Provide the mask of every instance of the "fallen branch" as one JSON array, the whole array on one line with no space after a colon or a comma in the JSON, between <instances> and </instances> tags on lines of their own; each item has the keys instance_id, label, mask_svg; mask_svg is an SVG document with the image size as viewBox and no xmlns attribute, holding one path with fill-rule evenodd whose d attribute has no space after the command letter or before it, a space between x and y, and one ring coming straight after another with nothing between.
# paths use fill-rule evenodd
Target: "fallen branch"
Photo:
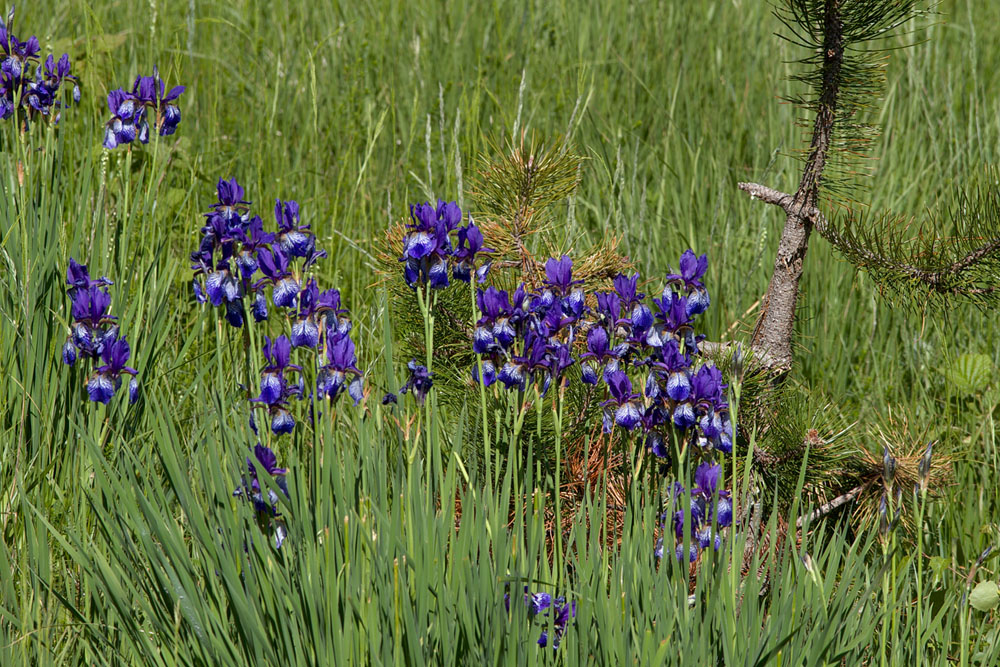
<instances>
[{"instance_id":1,"label":"fallen branch","mask_svg":"<svg viewBox=\"0 0 1000 667\"><path fill-rule=\"evenodd\" d=\"M800 529L805 522L812 522L826 516L838 508L854 500L872 484L872 481L868 481L846 493L839 496L817 508L807 515L800 516L796 522L796 527Z\"/></svg>"}]
</instances>

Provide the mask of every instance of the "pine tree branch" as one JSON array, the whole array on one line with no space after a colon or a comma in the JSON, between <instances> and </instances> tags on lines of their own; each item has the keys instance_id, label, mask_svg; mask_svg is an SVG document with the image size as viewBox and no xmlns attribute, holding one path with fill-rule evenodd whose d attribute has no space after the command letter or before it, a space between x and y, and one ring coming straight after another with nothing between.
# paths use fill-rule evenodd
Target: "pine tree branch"
<instances>
[{"instance_id":1,"label":"pine tree branch","mask_svg":"<svg viewBox=\"0 0 1000 667\"><path fill-rule=\"evenodd\" d=\"M926 284L933 289L951 294L961 293L986 294L996 291L1000 286L995 285L983 288L976 288L968 290L963 290L958 286L953 284L958 275L991 254L1000 251L1000 237L990 242L973 250L941 271L927 271L918 267L902 264L898 267L912 277Z\"/></svg>"},{"instance_id":2,"label":"pine tree branch","mask_svg":"<svg viewBox=\"0 0 1000 667\"><path fill-rule=\"evenodd\" d=\"M740 182L737 186L753 198L780 208L790 216L798 213L813 226L816 231L849 257L858 268L875 267L882 271L891 270L903 277L918 281L934 291L946 295L986 296L1000 291L1000 285L980 287L970 287L958 284L960 274L991 255L1000 254L1000 238L996 238L972 250L943 269L931 270L878 253L848 239L834 230L817 208L797 211L794 196L761 184ZM763 365L773 367L775 360L766 353L758 351L760 361ZM725 350L725 344L710 343L710 348L705 350L709 355Z\"/></svg>"}]
</instances>

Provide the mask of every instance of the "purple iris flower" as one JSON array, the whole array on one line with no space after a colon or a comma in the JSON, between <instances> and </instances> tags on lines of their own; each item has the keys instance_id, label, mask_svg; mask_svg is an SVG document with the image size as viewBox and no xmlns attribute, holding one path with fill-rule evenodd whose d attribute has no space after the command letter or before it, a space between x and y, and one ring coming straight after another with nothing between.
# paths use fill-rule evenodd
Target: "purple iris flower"
<instances>
[{"instance_id":1,"label":"purple iris flower","mask_svg":"<svg viewBox=\"0 0 1000 667\"><path fill-rule=\"evenodd\" d=\"M616 325L621 318L622 306L620 298L616 292L601 292L596 294L598 309L598 313L612 326Z\"/></svg>"},{"instance_id":2,"label":"purple iris flower","mask_svg":"<svg viewBox=\"0 0 1000 667\"><path fill-rule=\"evenodd\" d=\"M586 304L585 295L582 289L573 289L568 296L564 297L561 301L561 308L563 319L560 326L565 326L574 324L584 318L584 316L590 312L590 308Z\"/></svg>"},{"instance_id":3,"label":"purple iris flower","mask_svg":"<svg viewBox=\"0 0 1000 667\"><path fill-rule=\"evenodd\" d=\"M679 344L676 340L670 339L661 348L661 362L655 362L655 367L666 373L666 393L672 401L686 401L691 394L691 382L689 371L691 364L691 359L689 355L681 353Z\"/></svg>"},{"instance_id":4,"label":"purple iris flower","mask_svg":"<svg viewBox=\"0 0 1000 667\"><path fill-rule=\"evenodd\" d=\"M496 379L502 383L508 389L524 389L527 382L527 363L531 357L521 356L513 356L507 361L503 365L497 375Z\"/></svg>"},{"instance_id":5,"label":"purple iris flower","mask_svg":"<svg viewBox=\"0 0 1000 667\"><path fill-rule=\"evenodd\" d=\"M15 101L14 83L8 80L2 75L0 75L0 120L5 120L13 115L15 108L14 99Z\"/></svg>"},{"instance_id":6,"label":"purple iris flower","mask_svg":"<svg viewBox=\"0 0 1000 667\"><path fill-rule=\"evenodd\" d=\"M713 364L705 364L698 369L691 381L693 393L696 401L717 402L722 402L722 391L728 386L723 383L723 377L721 371Z\"/></svg>"},{"instance_id":7,"label":"purple iris flower","mask_svg":"<svg viewBox=\"0 0 1000 667\"><path fill-rule=\"evenodd\" d=\"M554 600L552 606L552 611L554 618L555 637L553 641L553 649L558 649L569 622L571 618L575 618L576 612L576 602L567 603L564 597L559 597ZM546 647L548 643L548 635L547 631L543 631L538 639L537 644L541 647Z\"/></svg>"},{"instance_id":8,"label":"purple iris flower","mask_svg":"<svg viewBox=\"0 0 1000 667\"><path fill-rule=\"evenodd\" d=\"M106 289L102 289L96 284L92 284L88 289L74 289L71 307L71 316L78 322L88 323L92 328L117 318L107 313L112 298Z\"/></svg>"},{"instance_id":9,"label":"purple iris flower","mask_svg":"<svg viewBox=\"0 0 1000 667\"><path fill-rule=\"evenodd\" d=\"M184 86L173 87L168 93L164 94L165 85L158 72L158 68L153 66L153 76L138 76L134 81L132 95L142 108L141 118L137 123L139 130L139 138L142 143L148 143L148 124L146 118L147 113L152 113L154 125L160 136L172 135L175 131L181 117L179 107L174 103L185 90Z\"/></svg>"},{"instance_id":10,"label":"purple iris flower","mask_svg":"<svg viewBox=\"0 0 1000 667\"><path fill-rule=\"evenodd\" d=\"M347 392L356 405L363 399L362 373L356 366L356 360L355 345L348 335L334 332L328 335L326 355L327 354L328 365L321 367L317 377L317 388L320 396L327 396L331 401L336 400L346 387Z\"/></svg>"},{"instance_id":11,"label":"purple iris flower","mask_svg":"<svg viewBox=\"0 0 1000 667\"><path fill-rule=\"evenodd\" d=\"M551 258L546 262L545 268L546 278L545 283L562 297L568 295L574 285L582 284L582 280L573 281L572 276L572 259L566 255L562 255L558 260Z\"/></svg>"},{"instance_id":12,"label":"purple iris flower","mask_svg":"<svg viewBox=\"0 0 1000 667\"><path fill-rule=\"evenodd\" d=\"M715 494L717 488L720 480L721 470L721 466L704 460L696 469L694 478L695 486L691 493L699 494L710 497Z\"/></svg>"},{"instance_id":13,"label":"purple iris flower","mask_svg":"<svg viewBox=\"0 0 1000 667\"><path fill-rule=\"evenodd\" d=\"M94 374L87 383L87 390L91 401L108 404L121 382L120 378L121 374L137 375L138 371L126 365L130 355L130 346L124 338L115 338L104 345L101 354L101 358L104 364L96 368ZM137 391L130 391L130 399L133 395L137 397Z\"/></svg>"},{"instance_id":14,"label":"purple iris flower","mask_svg":"<svg viewBox=\"0 0 1000 667\"><path fill-rule=\"evenodd\" d=\"M551 612L556 636L552 648L557 649L571 619L575 618L577 609L575 602L567 603L564 597L552 598L551 594L542 592L538 593L530 593L526 585L524 589L523 599L530 620L540 617L548 617ZM541 647L548 646L548 634L546 630L541 633L537 643ZM506 611L510 614L510 593L504 593L504 603Z\"/></svg>"},{"instance_id":15,"label":"purple iris flower","mask_svg":"<svg viewBox=\"0 0 1000 667\"><path fill-rule=\"evenodd\" d=\"M579 356L581 362L592 359L598 364L604 367L605 372L617 370L620 356L622 351L617 348L612 349L609 345L609 337L604 328L599 326L593 326L588 332L586 341L587 351ZM588 384L596 384L599 376L598 370L591 363L583 364L583 381Z\"/></svg>"},{"instance_id":16,"label":"purple iris flower","mask_svg":"<svg viewBox=\"0 0 1000 667\"><path fill-rule=\"evenodd\" d=\"M237 230L235 236L240 242L240 249L234 260L244 279L250 279L259 267L257 259L257 250L268 246L274 241L275 235L264 231L262 219L258 216L252 216L246 228Z\"/></svg>"},{"instance_id":17,"label":"purple iris flower","mask_svg":"<svg viewBox=\"0 0 1000 667\"><path fill-rule=\"evenodd\" d=\"M727 527L731 525L732 513L732 508L729 491L719 489L721 478L721 466L704 460L695 471L695 486L692 490L692 496L696 496L706 501L704 517L705 523L711 523L714 514L715 521L719 527ZM713 500L715 507L712 511Z\"/></svg>"},{"instance_id":18,"label":"purple iris flower","mask_svg":"<svg viewBox=\"0 0 1000 667\"><path fill-rule=\"evenodd\" d=\"M697 560L699 553L698 545L694 542L689 544L688 553L688 562L693 562ZM675 557L680 562L684 562L684 549L683 544L678 544L675 550Z\"/></svg>"},{"instance_id":19,"label":"purple iris flower","mask_svg":"<svg viewBox=\"0 0 1000 667\"><path fill-rule=\"evenodd\" d=\"M306 285L299 295L299 306L297 319L292 325L292 333L291 338L293 346L297 347L301 346L315 348L319 341L319 316L326 315L327 326L339 335L347 334L351 327L350 320L343 316L348 312L341 308L340 292L334 288L320 293L314 279L310 278Z\"/></svg>"},{"instance_id":20,"label":"purple iris flower","mask_svg":"<svg viewBox=\"0 0 1000 667\"><path fill-rule=\"evenodd\" d=\"M268 363L261 372L261 394L250 401L254 403L258 403L267 408L271 421L272 432L276 435L292 432L296 423L287 408L288 399L294 396L301 397L304 390L301 377L302 367L290 363L291 342L285 335L272 340L266 336L263 353ZM288 373L299 373L298 383L292 384Z\"/></svg>"},{"instance_id":21,"label":"purple iris flower","mask_svg":"<svg viewBox=\"0 0 1000 667\"><path fill-rule=\"evenodd\" d=\"M497 372L494 362L488 359L485 359L481 361L482 367L482 382L485 387L490 387L497 379ZM479 365L475 364L472 369L472 377L475 382L480 382L479 373Z\"/></svg>"},{"instance_id":22,"label":"purple iris flower","mask_svg":"<svg viewBox=\"0 0 1000 667\"><path fill-rule=\"evenodd\" d=\"M428 371L427 367L417 363L414 358L408 364L409 376L405 384L400 388L399 393L403 394L411 392L419 405L422 405L428 393L433 385L433 374Z\"/></svg>"},{"instance_id":23,"label":"purple iris flower","mask_svg":"<svg viewBox=\"0 0 1000 667\"><path fill-rule=\"evenodd\" d=\"M605 374L605 379L613 398L603 403L603 405L616 405L614 420L616 424L630 431L638 425L642 417L642 409L639 402L640 396L632 392L632 385L627 375L622 370L615 370Z\"/></svg>"},{"instance_id":24,"label":"purple iris flower","mask_svg":"<svg viewBox=\"0 0 1000 667\"><path fill-rule=\"evenodd\" d=\"M158 69L154 65L153 72L153 77L156 81L157 89L157 126L160 136L169 136L174 133L181 120L181 113L178 106L175 102L186 89L183 85L174 86L164 95L165 86L158 73Z\"/></svg>"},{"instance_id":25,"label":"purple iris flower","mask_svg":"<svg viewBox=\"0 0 1000 667\"><path fill-rule=\"evenodd\" d=\"M635 274L629 277L622 274L618 274L613 281L615 292L620 301L622 310L629 310L636 304L641 302L645 298L645 294L638 292L638 285L639 275Z\"/></svg>"},{"instance_id":26,"label":"purple iris flower","mask_svg":"<svg viewBox=\"0 0 1000 667\"><path fill-rule=\"evenodd\" d=\"M262 351L267 362L262 371L260 401L268 405L278 402L287 396L288 379L284 373L288 372L302 373L301 367L290 363L292 344L286 336L280 336L273 340L266 336Z\"/></svg>"},{"instance_id":27,"label":"purple iris flower","mask_svg":"<svg viewBox=\"0 0 1000 667\"><path fill-rule=\"evenodd\" d=\"M24 43L8 31L7 27L3 25L0 29L0 51L2 51L2 61L0 61L0 71L10 79L15 81L21 79L22 75L29 62L37 60L40 50L40 46L37 37L31 36Z\"/></svg>"},{"instance_id":28,"label":"purple iris flower","mask_svg":"<svg viewBox=\"0 0 1000 667\"><path fill-rule=\"evenodd\" d=\"M300 219L299 206L297 202L291 200L284 202L276 199L274 211L278 229L276 239L281 250L290 257L307 257L315 246L315 236L309 231L310 225L300 225Z\"/></svg>"},{"instance_id":29,"label":"purple iris flower","mask_svg":"<svg viewBox=\"0 0 1000 667\"><path fill-rule=\"evenodd\" d=\"M114 323L117 318L109 314L111 298L107 290L93 284L88 289L74 288L71 292L71 315L74 321L71 328L71 341L82 355L89 358L95 358L101 355L106 344L116 338L118 330Z\"/></svg>"},{"instance_id":30,"label":"purple iris flower","mask_svg":"<svg viewBox=\"0 0 1000 667\"><path fill-rule=\"evenodd\" d=\"M299 288L298 283L289 270L289 257L278 247L271 249L263 247L258 250L258 263L261 271L266 276L266 280L259 281L255 287L259 287L262 283L269 282L273 285L272 300L275 307L294 308Z\"/></svg>"},{"instance_id":31,"label":"purple iris flower","mask_svg":"<svg viewBox=\"0 0 1000 667\"><path fill-rule=\"evenodd\" d=\"M110 92L108 96L108 107L112 115L111 120L106 125L104 143L105 148L112 149L121 144L131 143L137 137L137 123L142 121L141 110L137 110L137 106L134 97L122 89L117 89Z\"/></svg>"},{"instance_id":32,"label":"purple iris flower","mask_svg":"<svg viewBox=\"0 0 1000 667\"><path fill-rule=\"evenodd\" d=\"M666 276L667 281L681 285L688 294L686 304L686 313L688 317L703 313L710 306L710 300L708 292L701 280L707 270L708 261L706 254L696 257L693 251L689 249L683 253L680 259L680 274L670 274Z\"/></svg>"},{"instance_id":33,"label":"purple iris flower","mask_svg":"<svg viewBox=\"0 0 1000 667\"><path fill-rule=\"evenodd\" d=\"M666 276L666 281L673 281L681 283L689 290L704 289L701 279L707 271L708 262L707 255L696 256L692 250L688 249L682 255L680 259L680 274L671 273Z\"/></svg>"},{"instance_id":34,"label":"purple iris flower","mask_svg":"<svg viewBox=\"0 0 1000 667\"><path fill-rule=\"evenodd\" d=\"M113 284L108 278L91 279L87 266L70 259L67 271L67 291L71 301L70 311L72 319L70 334L61 351L62 362L70 366L75 365L79 358L100 359L104 362L87 381L88 391L92 400L107 403L120 384L120 374L133 374L129 388L130 402L134 403L138 396L138 384L134 377L135 370L125 365L130 352L127 341L118 338L117 318L110 314L111 297L105 286Z\"/></svg>"},{"instance_id":35,"label":"purple iris flower","mask_svg":"<svg viewBox=\"0 0 1000 667\"><path fill-rule=\"evenodd\" d=\"M226 231L234 231L238 228L242 228L249 220L249 207L251 203L244 199L244 190L234 178L227 180L220 178L216 186L218 201L210 206L212 212L205 215L210 218L217 215L225 224ZM225 240L221 237L219 241Z\"/></svg>"},{"instance_id":36,"label":"purple iris flower","mask_svg":"<svg viewBox=\"0 0 1000 667\"><path fill-rule=\"evenodd\" d=\"M420 260L428 256L437 249L437 216L432 206L428 203L417 205L411 205L410 212L412 223L406 226L411 229L404 240L404 259Z\"/></svg>"},{"instance_id":37,"label":"purple iris flower","mask_svg":"<svg viewBox=\"0 0 1000 667\"><path fill-rule=\"evenodd\" d=\"M461 210L456 203L439 200L437 209L429 204L411 205L410 212L412 223L407 225L408 231L404 241L403 256L399 259L404 263L404 278L409 286L413 287L421 283L427 283L433 288L443 288L449 284L448 269L448 258L454 255L450 235L457 227L462 217Z\"/></svg>"},{"instance_id":38,"label":"purple iris flower","mask_svg":"<svg viewBox=\"0 0 1000 667\"><path fill-rule=\"evenodd\" d=\"M64 364L71 366L73 366L77 359L77 349L73 342L69 340L63 345L61 353Z\"/></svg>"},{"instance_id":39,"label":"purple iris flower","mask_svg":"<svg viewBox=\"0 0 1000 667\"><path fill-rule=\"evenodd\" d=\"M318 307L320 292L314 279L310 278L299 294L298 301L299 305L298 316L291 328L291 342L294 347L306 347L315 348L319 342L320 332L315 317Z\"/></svg>"},{"instance_id":40,"label":"purple iris flower","mask_svg":"<svg viewBox=\"0 0 1000 667\"><path fill-rule=\"evenodd\" d=\"M721 449L731 448L731 426L728 427L729 433L725 442L721 438L722 434L727 428L723 418L723 408L728 415L728 409L723 398L723 391L726 387L720 370L712 364L704 364L694 374L688 373L689 395L675 406L673 417L675 425L684 430L698 424L702 429L704 437ZM717 408L719 412L718 419L714 418Z\"/></svg>"},{"instance_id":41,"label":"purple iris flower","mask_svg":"<svg viewBox=\"0 0 1000 667\"><path fill-rule=\"evenodd\" d=\"M597 326L592 326L588 332L586 341L587 351L579 356L581 360L588 359L593 359L602 364L614 364L609 370L615 370L617 367L617 361L620 356L621 350L609 347L609 336L603 327Z\"/></svg>"},{"instance_id":42,"label":"purple iris flower","mask_svg":"<svg viewBox=\"0 0 1000 667\"><path fill-rule=\"evenodd\" d=\"M633 331L638 333L645 332L653 324L654 318L649 308L641 303L634 306L630 318Z\"/></svg>"},{"instance_id":43,"label":"purple iris flower","mask_svg":"<svg viewBox=\"0 0 1000 667\"><path fill-rule=\"evenodd\" d=\"M145 145L149 139L147 115L148 110L152 110L154 115L157 101L156 90L156 83L153 77L140 76L135 79L131 96L139 109L136 116L137 139Z\"/></svg>"},{"instance_id":44,"label":"purple iris flower","mask_svg":"<svg viewBox=\"0 0 1000 667\"><path fill-rule=\"evenodd\" d=\"M255 322L262 322L268 320L268 309L266 297L263 292L259 290L254 293L253 301L251 307L251 312L254 318ZM198 287L197 282L195 282L196 291Z\"/></svg>"},{"instance_id":45,"label":"purple iris flower","mask_svg":"<svg viewBox=\"0 0 1000 667\"><path fill-rule=\"evenodd\" d=\"M697 422L697 417L695 413L693 405L689 402L681 402L676 405L672 414L672 418L675 425L680 429L684 430L694 426Z\"/></svg>"},{"instance_id":46,"label":"purple iris flower","mask_svg":"<svg viewBox=\"0 0 1000 667\"><path fill-rule=\"evenodd\" d=\"M541 614L550 608L553 599L549 593L529 593L525 585L524 601L528 608L530 613L534 615Z\"/></svg>"},{"instance_id":47,"label":"purple iris flower","mask_svg":"<svg viewBox=\"0 0 1000 667\"><path fill-rule=\"evenodd\" d=\"M653 300L659 311L656 317L662 324L664 331L674 334L682 334L687 329L691 328L690 316L688 312L688 299L672 291L667 288L660 299Z\"/></svg>"},{"instance_id":48,"label":"purple iris flower","mask_svg":"<svg viewBox=\"0 0 1000 667\"><path fill-rule=\"evenodd\" d=\"M231 270L228 258L223 258L216 264L216 270L207 275L205 283L205 292L211 304L216 307L221 305L225 302L231 302L236 301L242 296L240 283L237 277Z\"/></svg>"},{"instance_id":49,"label":"purple iris flower","mask_svg":"<svg viewBox=\"0 0 1000 667\"><path fill-rule=\"evenodd\" d=\"M113 285L112 281L105 277L93 280L90 277L87 265L80 264L70 257L67 272L67 284L70 288L71 295L78 289L88 289L93 286L104 286Z\"/></svg>"},{"instance_id":50,"label":"purple iris flower","mask_svg":"<svg viewBox=\"0 0 1000 667\"><path fill-rule=\"evenodd\" d=\"M704 548L714 540L711 530L707 535L703 532L705 527L711 528L713 523L722 529L732 524L732 504L730 491L719 490L721 479L721 467L709 461L702 461L695 471L695 485L690 492L690 518L691 522L689 534L694 539L693 546ZM675 536L679 541L684 538L685 512L681 509L677 509L672 516ZM674 507L687 495L680 483L675 483L673 497Z\"/></svg>"},{"instance_id":51,"label":"purple iris flower","mask_svg":"<svg viewBox=\"0 0 1000 667\"><path fill-rule=\"evenodd\" d=\"M254 459L246 458L247 475L243 479L242 486L233 491L233 497L248 499L257 514L258 521L263 530L273 526L276 548L280 548L286 535L285 526L279 518L278 505L279 498L273 490L269 489L265 498L259 476L265 472L274 479L275 484L285 496L289 497L286 476L288 470L277 466L277 458L272 450L258 443L254 449Z\"/></svg>"},{"instance_id":52,"label":"purple iris flower","mask_svg":"<svg viewBox=\"0 0 1000 667\"><path fill-rule=\"evenodd\" d=\"M44 66L36 67L34 80L28 80L25 75L22 103L26 103L31 109L47 116L55 109L61 107L61 102L57 99L59 89L64 81L71 79L74 83L74 100L79 101L79 90L76 77L70 74L70 62L67 54L63 54L57 64L52 55L47 56ZM60 118L57 112L53 118L56 123Z\"/></svg>"},{"instance_id":53,"label":"purple iris flower","mask_svg":"<svg viewBox=\"0 0 1000 667\"><path fill-rule=\"evenodd\" d=\"M455 261L453 269L453 277L464 282L470 282L472 272L475 271L477 282L484 283L491 265L488 261L477 269L475 263L476 255L482 253L493 253L493 249L484 247L484 239L482 233L476 225L470 222L468 226L458 228L458 244L453 256Z\"/></svg>"},{"instance_id":54,"label":"purple iris flower","mask_svg":"<svg viewBox=\"0 0 1000 667\"><path fill-rule=\"evenodd\" d=\"M669 458L670 454L667 444L661 433L655 430L652 430L647 433L646 442L646 446L652 454L658 458L664 459Z\"/></svg>"},{"instance_id":55,"label":"purple iris flower","mask_svg":"<svg viewBox=\"0 0 1000 667\"><path fill-rule=\"evenodd\" d=\"M73 81L72 99L77 104L80 100L80 91L78 78L70 73L71 65L68 54L63 53L57 63L51 54L47 57L44 66L44 73L40 71L36 73L36 83L40 86L45 87L50 98L54 98L58 90L65 81Z\"/></svg>"},{"instance_id":56,"label":"purple iris flower","mask_svg":"<svg viewBox=\"0 0 1000 667\"><path fill-rule=\"evenodd\" d=\"M513 324L510 319L512 308L507 293L491 286L484 290L477 290L477 305L481 315L474 332L473 349L476 354L484 354L490 351L495 342L505 349L509 347L516 337L517 333Z\"/></svg>"}]
</instances>

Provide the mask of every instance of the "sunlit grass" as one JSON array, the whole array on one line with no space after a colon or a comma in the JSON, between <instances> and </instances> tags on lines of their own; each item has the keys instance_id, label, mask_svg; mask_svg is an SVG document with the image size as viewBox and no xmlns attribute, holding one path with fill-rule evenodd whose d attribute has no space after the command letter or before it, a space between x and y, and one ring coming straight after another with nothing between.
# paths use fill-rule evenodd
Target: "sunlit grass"
<instances>
[{"instance_id":1,"label":"sunlit grass","mask_svg":"<svg viewBox=\"0 0 1000 667\"><path fill-rule=\"evenodd\" d=\"M994 664L998 654L997 617L972 610L964 597L976 580L998 577L995 556L973 568L986 546L1000 546L1000 458L996 441L998 338L994 314L962 309L934 318L889 307L817 238L807 260L794 383L849 424L896 426L915 450L931 439L955 463L951 484L931 490L922 519L922 556L906 534L891 546L837 518L791 545L781 537L798 516L771 516L771 570L736 581L723 563L702 570L691 606L685 574L653 559L655 516L642 488L632 490L619 549L608 551L592 519L609 511L599 489L576 514L565 544L573 577L558 591L546 549L545 493L554 482L528 459L491 489L433 429L425 436L440 495L429 494L423 455L409 461L414 433L394 426L377 399L401 382L391 312L374 271L385 228L405 216L407 203L441 196L476 211L469 185L480 162L524 130L545 137L565 135L588 160L562 226L545 241L558 252L587 247L611 232L643 275L660 276L687 246L709 254L713 304L701 326L713 339L745 337L766 284L781 224L778 214L735 190L737 180L754 180L793 190L798 164L786 157L801 141L794 110L776 99L787 90L792 47L779 39L766 3L731 0L634 4L610 2L352 3L331 7L293 1L282 3L44 3L18 6L18 30L70 55L83 83L83 104L65 112L57 132L37 126L22 145L10 124L0 125L0 530L0 664L253 664L591 662L609 664L858 664L878 662L883 638L890 664ZM276 551L233 496L252 437L233 377L241 371L242 341L192 302L188 259L219 176L240 178L265 220L275 198L296 199L330 257L318 269L326 285L339 287L351 312L370 397L363 412L342 407L312 436L282 444L281 461L289 467L288 545ZM944 1L937 22L902 42L927 41L892 54L873 175L858 199L918 216L940 206L998 156L1000 49L991 37L1000 6ZM144 382L141 402L87 403L82 372L58 362L69 319L63 272L70 255L115 280L115 303ZM156 149L101 151L106 93L156 65L172 82L187 84L179 131ZM579 611L557 653L536 648L542 623L503 609L507 586L515 599L525 584L576 599ZM947 369L965 352L989 355L995 372L985 390L966 396L947 381ZM466 411L437 422L458 433L479 407L473 396ZM511 503L529 503L510 524ZM31 165L23 184L16 163ZM778 489L759 491L768 505Z\"/></svg>"}]
</instances>

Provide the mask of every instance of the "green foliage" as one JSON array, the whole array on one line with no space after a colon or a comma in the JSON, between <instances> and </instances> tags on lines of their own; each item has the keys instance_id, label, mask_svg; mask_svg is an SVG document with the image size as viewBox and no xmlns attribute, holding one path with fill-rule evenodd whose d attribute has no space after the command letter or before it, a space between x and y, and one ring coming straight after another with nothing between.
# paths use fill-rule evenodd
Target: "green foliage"
<instances>
[{"instance_id":1,"label":"green foliage","mask_svg":"<svg viewBox=\"0 0 1000 667\"><path fill-rule=\"evenodd\" d=\"M788 447L807 424L828 439L846 424L874 425L899 408L954 461L954 479L927 497L921 553L907 541L885 556L871 532L856 536L835 521L784 541L780 523L794 525L798 473L833 485L837 474L791 466L759 486L767 516L759 551L778 558L767 581L750 575L734 590L730 571L716 566L697 578L693 608L686 578L670 565L654 569L655 520L639 494L623 513L597 489L569 520L572 577L558 589L546 550L546 500L553 485L526 456L491 498L476 480L476 466L454 454L465 449L461 412L440 403L428 456L406 439L409 412L382 409L376 390L398 388L405 304L373 285L385 227L405 217L404 204L448 193L464 198L469 166L517 124L548 138L565 134L587 160L574 195L552 212L558 250L592 248L611 235L622 238L617 250L645 275L656 275L687 246L709 254L713 306L705 315L706 333L738 340L768 277L777 236L766 213L732 193L747 175L797 179L773 154L796 142L792 107L767 107L776 90L791 95L781 64L799 52L775 40L766 2L496 2L485 12L457 3L181 3L152 17L151 4L60 1L18 8L21 25L57 39L83 67L83 103L65 112L57 132L32 132L24 154L6 124L0 151L0 571L0 665L101 664L546 663L774 664L874 664L880 636L887 635L889 664L996 664L996 622L963 602L970 567L1000 536L996 393L973 403L948 401L941 356L1000 350L995 315L956 304L950 318L919 319L871 298L870 281L818 245L806 269L795 390L810 396L785 407ZM272 548L245 505L232 498L250 443L241 391L234 384L242 343L192 304L186 266L217 177L238 176L264 215L273 197L297 198L332 259L320 268L323 283L340 287L352 312L370 396L363 414L341 409L279 451L295 482L281 508L293 533L280 552ZM948 24L926 25L928 43L891 59L882 119L888 142L872 145L871 207L908 210L938 207L980 163L1000 163L1000 118L989 112L1000 80L1000 52L989 31L1000 19L1000 5L942 2ZM85 399L82 373L57 363L68 317L62 274L71 255L116 281L114 308L125 320L145 389L139 405L91 406ZM100 146L106 89L127 85L155 62L170 80L188 84L179 133L156 156L118 151L104 159ZM574 597L579 613L558 654L536 648L541 622L506 617L501 595L530 581L531 588ZM620 545L608 551L592 519L614 512L624 518ZM860 427L836 442L877 446ZM17 162L27 154L29 187L19 186ZM896 598L883 597L878 582L889 571ZM984 562L980 578L994 577L995 559ZM435 361L443 378L451 372L443 354Z\"/></svg>"},{"instance_id":2,"label":"green foliage","mask_svg":"<svg viewBox=\"0 0 1000 667\"><path fill-rule=\"evenodd\" d=\"M995 581L983 581L976 585L969 597L970 604L979 611L989 611L1000 605L1000 587Z\"/></svg>"},{"instance_id":3,"label":"green foliage","mask_svg":"<svg viewBox=\"0 0 1000 667\"><path fill-rule=\"evenodd\" d=\"M953 385L959 394L967 395L978 394L987 388L993 376L993 367L991 359L987 355L975 353L969 353L960 356L946 372L946 377Z\"/></svg>"}]
</instances>

